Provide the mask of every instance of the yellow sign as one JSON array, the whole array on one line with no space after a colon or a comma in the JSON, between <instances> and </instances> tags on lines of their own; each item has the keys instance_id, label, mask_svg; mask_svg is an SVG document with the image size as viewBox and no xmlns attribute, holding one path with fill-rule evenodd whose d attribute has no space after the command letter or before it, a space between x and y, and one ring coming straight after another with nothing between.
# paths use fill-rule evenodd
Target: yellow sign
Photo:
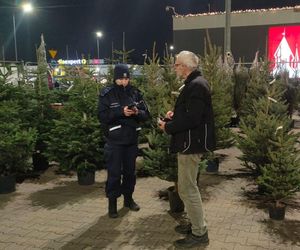
<instances>
[{"instance_id":1,"label":"yellow sign","mask_svg":"<svg viewBox=\"0 0 300 250\"><path fill-rule=\"evenodd\" d=\"M49 53L52 59L54 59L57 54L57 50L48 50Z\"/></svg>"}]
</instances>

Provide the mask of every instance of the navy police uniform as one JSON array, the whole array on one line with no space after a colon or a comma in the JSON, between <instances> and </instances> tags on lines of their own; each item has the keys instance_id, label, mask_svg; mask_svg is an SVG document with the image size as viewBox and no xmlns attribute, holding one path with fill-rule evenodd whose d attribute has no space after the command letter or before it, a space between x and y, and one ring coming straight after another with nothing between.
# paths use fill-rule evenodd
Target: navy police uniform
<instances>
[{"instance_id":1,"label":"navy police uniform","mask_svg":"<svg viewBox=\"0 0 300 250\"><path fill-rule=\"evenodd\" d=\"M149 118L149 112L145 103L139 90L129 84L126 87L118 85L115 83L101 90L99 98L99 118L106 140L106 144L104 150L104 156L108 175L106 185L106 196L109 198L117 198L122 195L131 197L136 183L135 169L135 165L138 149L138 135L141 128L139 124ZM123 110L125 106L129 106L134 104L138 109L138 115L130 116L128 117L124 115ZM123 76L118 76L118 64L115 69L115 79L119 79Z\"/></svg>"}]
</instances>

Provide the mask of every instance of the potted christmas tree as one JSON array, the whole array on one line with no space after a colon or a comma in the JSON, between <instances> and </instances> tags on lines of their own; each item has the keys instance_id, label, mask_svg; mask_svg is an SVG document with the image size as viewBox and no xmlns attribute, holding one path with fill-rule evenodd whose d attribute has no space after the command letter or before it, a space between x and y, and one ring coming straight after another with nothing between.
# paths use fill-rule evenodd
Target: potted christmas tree
<instances>
[{"instance_id":1,"label":"potted christmas tree","mask_svg":"<svg viewBox=\"0 0 300 250\"><path fill-rule=\"evenodd\" d=\"M48 132L53 128L54 124L53 120L57 118L57 114L51 107L54 91L50 91L48 84L48 79L49 75L46 54L46 45L44 39L43 34L41 34L41 41L40 45L36 51L37 61L37 78L34 84L34 93L32 97L33 102L32 109L32 120L33 126L38 130L38 136L35 151L32 157L34 170L38 171L47 169L49 166L49 161L44 153L47 147L46 142L48 139Z\"/></svg>"},{"instance_id":2,"label":"potted christmas tree","mask_svg":"<svg viewBox=\"0 0 300 250\"><path fill-rule=\"evenodd\" d=\"M169 200L171 212L181 212L185 209L183 203L178 194L177 181L177 162L176 155L168 153L169 143L169 138L167 135L160 132L154 131L147 136L149 144L149 148L144 150L144 165L140 172L144 175L149 176L156 176L163 180L169 181L174 183L174 185L168 188L165 195L167 195Z\"/></svg>"},{"instance_id":3,"label":"potted christmas tree","mask_svg":"<svg viewBox=\"0 0 300 250\"><path fill-rule=\"evenodd\" d=\"M159 59L154 52L152 58L145 62L144 69L144 74L146 85L144 83L144 88L145 98L152 116L152 121L149 122L148 134L146 136L149 146L150 147L144 150L144 163L143 167L139 172L141 175L156 176L164 180L174 182L174 186L168 188L168 190L159 192L166 196L167 194L170 204L170 212L182 212L184 209L183 203L179 197L177 189L177 162L176 155L169 153L169 143L170 137L166 134L161 132L157 127L157 118L165 115L168 110L172 110L181 84L177 79L172 64L172 58L167 56L164 60L164 64L162 67L159 63Z\"/></svg>"},{"instance_id":4,"label":"potted christmas tree","mask_svg":"<svg viewBox=\"0 0 300 250\"><path fill-rule=\"evenodd\" d=\"M232 114L232 103L233 83L232 76L233 72L231 67L227 63L227 61L222 59L221 49L211 44L211 42L208 35L207 39L207 43L205 46L204 56L201 58L200 63L201 71L204 77L208 82L210 86L212 101L214 116L216 139L216 149L220 149L227 148L231 147L234 143L234 138L233 134L228 126L230 122ZM207 152L203 158L207 158L208 170L212 172L218 171L219 165L219 160L217 155L213 152Z\"/></svg>"},{"instance_id":5,"label":"potted christmas tree","mask_svg":"<svg viewBox=\"0 0 300 250\"><path fill-rule=\"evenodd\" d=\"M269 215L271 219L281 220L284 219L286 205L284 202L285 199L291 196L300 190L300 173L299 169L300 167L299 150L295 147L300 134L286 133L283 126L279 126L274 132L276 136L273 140L269 140L270 146L268 152L270 163L262 166L260 175L257 180L258 184L265 186L265 194L271 201L269 208Z\"/></svg>"},{"instance_id":6,"label":"potted christmas tree","mask_svg":"<svg viewBox=\"0 0 300 250\"><path fill-rule=\"evenodd\" d=\"M299 162L297 152L295 145L299 135L294 135L289 132L290 128L290 122L284 97L285 87L280 80L270 80L267 63L261 63L260 70L253 71L251 77L245 99L243 103L241 126L241 133L237 136L238 146L243 154L238 158L243 161L244 165L252 171L258 185L258 191L265 194L272 202L270 208L270 217L279 219L283 219L285 208L283 200L299 190Z\"/></svg>"},{"instance_id":7,"label":"potted christmas tree","mask_svg":"<svg viewBox=\"0 0 300 250\"><path fill-rule=\"evenodd\" d=\"M72 170L77 171L78 183L84 185L93 184L95 180L95 172L97 168L98 170L103 162L103 149L104 143L102 138L100 126L97 117L97 106L99 86L98 84L89 79L76 79L74 85L69 94L69 100L65 103L64 108L59 111L61 115L60 119L56 119L54 128L49 132L46 152L49 159L58 162L61 172L67 173Z\"/></svg>"},{"instance_id":8,"label":"potted christmas tree","mask_svg":"<svg viewBox=\"0 0 300 250\"><path fill-rule=\"evenodd\" d=\"M1 180L4 180L4 184L8 181L10 187L4 188L4 192L14 191L16 178L19 179L21 175L27 174L31 168L31 154L34 152L33 147L35 147L37 134L35 129L31 122L32 117L31 113L32 105L31 95L33 91L30 85L26 85L20 80L17 85L7 82L8 75L11 71L7 69L7 74L0 73L0 136L0 172Z\"/></svg>"},{"instance_id":9,"label":"potted christmas tree","mask_svg":"<svg viewBox=\"0 0 300 250\"><path fill-rule=\"evenodd\" d=\"M24 173L31 169L31 165L29 160L32 153L34 149L36 138L36 132L34 129L26 128L22 122L18 117L20 108L15 102L11 101L1 101L0 106L0 135L1 133L0 143L0 193L6 193L13 192L15 189L16 180L15 178L17 173Z\"/></svg>"}]
</instances>

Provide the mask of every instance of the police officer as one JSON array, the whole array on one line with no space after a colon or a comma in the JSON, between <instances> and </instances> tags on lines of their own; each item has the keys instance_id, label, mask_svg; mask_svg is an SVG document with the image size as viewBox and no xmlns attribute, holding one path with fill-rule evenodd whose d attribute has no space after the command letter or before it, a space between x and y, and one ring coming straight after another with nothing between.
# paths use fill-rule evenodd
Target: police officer
<instances>
[{"instance_id":1,"label":"police officer","mask_svg":"<svg viewBox=\"0 0 300 250\"><path fill-rule=\"evenodd\" d=\"M110 218L114 218L118 217L117 208L117 198L123 194L124 198L124 207L137 212L140 208L135 202L132 197L136 183L135 168L135 164L138 151L138 133L141 128L139 124L149 118L149 112L140 91L129 83L130 74L127 65L123 64L117 64L114 69L114 83L101 91L99 98L99 119L104 131L106 142L104 149L104 156L107 168L106 195L109 201L108 212Z\"/></svg>"}]
</instances>

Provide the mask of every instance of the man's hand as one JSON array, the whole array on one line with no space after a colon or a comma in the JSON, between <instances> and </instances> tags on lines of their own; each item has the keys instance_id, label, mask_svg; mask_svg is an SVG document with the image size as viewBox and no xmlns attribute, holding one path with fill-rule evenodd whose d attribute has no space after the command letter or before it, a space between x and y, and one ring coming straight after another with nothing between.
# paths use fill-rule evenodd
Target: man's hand
<instances>
[{"instance_id":1,"label":"man's hand","mask_svg":"<svg viewBox=\"0 0 300 250\"><path fill-rule=\"evenodd\" d=\"M157 123L158 123L158 127L163 131L165 131L165 126L166 122L162 121L159 117Z\"/></svg>"},{"instance_id":2,"label":"man's hand","mask_svg":"<svg viewBox=\"0 0 300 250\"><path fill-rule=\"evenodd\" d=\"M174 113L173 111L168 111L165 116L167 119L172 120Z\"/></svg>"}]
</instances>

